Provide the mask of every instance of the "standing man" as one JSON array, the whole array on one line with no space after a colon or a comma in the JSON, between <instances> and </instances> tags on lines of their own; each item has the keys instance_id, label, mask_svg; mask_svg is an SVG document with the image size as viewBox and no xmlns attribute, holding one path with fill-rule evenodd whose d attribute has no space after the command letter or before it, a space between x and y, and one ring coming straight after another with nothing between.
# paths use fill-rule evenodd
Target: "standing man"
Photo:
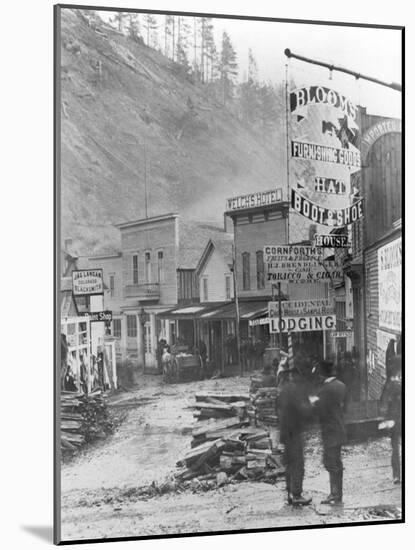
<instances>
[{"instance_id":1,"label":"standing man","mask_svg":"<svg viewBox=\"0 0 415 550\"><path fill-rule=\"evenodd\" d=\"M346 441L346 433L344 417L344 411L346 396L346 386L339 380L335 377L334 364L332 361L322 361L320 371L323 381L320 391L315 401L320 419L323 448L323 462L324 466L329 473L330 485L330 493L327 498L322 501L322 504L341 504L343 495L343 466L341 456L341 450L342 446Z\"/></svg>"},{"instance_id":2,"label":"standing man","mask_svg":"<svg viewBox=\"0 0 415 550\"><path fill-rule=\"evenodd\" d=\"M389 371L390 377L386 382L381 401L382 406L386 408L387 418L394 422L391 431L391 439L392 455L391 459L392 465L393 482L398 485L401 480L400 455L400 447L402 424L402 413L401 396L402 392L401 355L396 355L391 359Z\"/></svg>"},{"instance_id":3,"label":"standing man","mask_svg":"<svg viewBox=\"0 0 415 550\"><path fill-rule=\"evenodd\" d=\"M287 372L289 372L289 380L282 387L278 400L277 405L280 424L280 440L284 445L284 462L286 470L286 485L288 496L288 503L295 505L307 505L311 503L311 498L305 498L302 496L304 472L304 455L303 432L307 421L311 413L311 406L308 400L304 385L299 372L295 366Z\"/></svg>"}]
</instances>

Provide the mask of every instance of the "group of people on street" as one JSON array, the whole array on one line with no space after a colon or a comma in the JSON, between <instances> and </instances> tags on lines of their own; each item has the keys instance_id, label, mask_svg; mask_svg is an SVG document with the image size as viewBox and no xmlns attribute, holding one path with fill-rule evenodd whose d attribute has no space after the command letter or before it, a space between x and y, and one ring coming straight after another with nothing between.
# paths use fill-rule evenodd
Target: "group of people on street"
<instances>
[{"instance_id":1,"label":"group of people on street","mask_svg":"<svg viewBox=\"0 0 415 550\"><path fill-rule=\"evenodd\" d=\"M322 500L322 504L341 505L343 498L343 476L342 447L347 441L345 418L345 411L350 399L350 387L345 384L337 373L338 367L330 360L304 362L302 356L297 355L290 367L287 356L283 354L279 361L274 361L275 375L271 365L264 366L261 379L261 387L278 387L276 409L279 420L280 442L284 447L283 458L286 471L286 486L288 503L294 505L309 505L312 499L303 496L304 462L304 433L311 418L318 418L320 426L323 451L322 458L323 464L329 475L330 491L326 498ZM394 483L400 483L401 394L401 355L396 355L391 360L381 401L390 431L392 450L392 470ZM340 367L340 375L344 373Z\"/></svg>"},{"instance_id":2,"label":"group of people on street","mask_svg":"<svg viewBox=\"0 0 415 550\"><path fill-rule=\"evenodd\" d=\"M316 395L309 395L307 383L297 366L290 367L287 372L288 379L283 382L277 401L277 408L280 425L280 440L284 447L284 460L286 471L286 485L289 504L297 505L307 505L311 503L311 498L303 497L304 459L304 448L303 433L310 418L315 411L320 420L323 449L323 465L329 473L330 485L330 494L321 502L327 504L341 504L343 495L343 466L341 456L341 449L346 440L346 432L344 418L344 410L346 398L346 386L336 378L333 361L321 361L319 370L321 381L320 388Z\"/></svg>"}]
</instances>

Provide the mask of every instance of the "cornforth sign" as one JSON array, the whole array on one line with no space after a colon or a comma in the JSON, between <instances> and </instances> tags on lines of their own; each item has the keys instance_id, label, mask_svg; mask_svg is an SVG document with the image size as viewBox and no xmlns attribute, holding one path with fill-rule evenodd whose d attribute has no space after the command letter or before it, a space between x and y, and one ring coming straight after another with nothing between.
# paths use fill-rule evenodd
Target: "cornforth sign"
<instances>
[{"instance_id":1,"label":"cornforth sign","mask_svg":"<svg viewBox=\"0 0 415 550\"><path fill-rule=\"evenodd\" d=\"M265 206L277 203L282 201L282 188L272 190L248 194L227 199L226 206L227 211L242 210L261 206Z\"/></svg>"}]
</instances>

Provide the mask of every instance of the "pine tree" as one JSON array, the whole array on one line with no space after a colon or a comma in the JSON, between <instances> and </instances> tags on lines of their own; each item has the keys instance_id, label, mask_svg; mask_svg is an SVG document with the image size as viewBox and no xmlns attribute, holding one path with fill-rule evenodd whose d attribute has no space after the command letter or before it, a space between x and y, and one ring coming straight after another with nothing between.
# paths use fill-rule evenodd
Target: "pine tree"
<instances>
[{"instance_id":1,"label":"pine tree","mask_svg":"<svg viewBox=\"0 0 415 550\"><path fill-rule=\"evenodd\" d=\"M248 81L257 82L258 80L258 73L257 64L252 52L251 48L249 48L248 53Z\"/></svg>"},{"instance_id":2,"label":"pine tree","mask_svg":"<svg viewBox=\"0 0 415 550\"><path fill-rule=\"evenodd\" d=\"M140 30L140 23L138 14L133 13L129 13L128 15L127 22L127 29L129 36L135 40L136 40L141 37Z\"/></svg>"},{"instance_id":3,"label":"pine tree","mask_svg":"<svg viewBox=\"0 0 415 550\"><path fill-rule=\"evenodd\" d=\"M124 28L124 23L127 16L127 14L123 12L116 12L116 13L113 18L109 19L111 23L115 23L117 27L120 32L123 32Z\"/></svg>"},{"instance_id":4,"label":"pine tree","mask_svg":"<svg viewBox=\"0 0 415 550\"><path fill-rule=\"evenodd\" d=\"M191 30L187 17L177 17L177 33L176 56L176 62L185 64L187 70L189 66L188 56L189 38Z\"/></svg>"},{"instance_id":5,"label":"pine tree","mask_svg":"<svg viewBox=\"0 0 415 550\"><path fill-rule=\"evenodd\" d=\"M235 85L235 80L238 73L237 57L229 36L224 30L222 37L222 44L220 60L220 71L223 99L223 103L226 104L227 100L232 99Z\"/></svg>"},{"instance_id":6,"label":"pine tree","mask_svg":"<svg viewBox=\"0 0 415 550\"><path fill-rule=\"evenodd\" d=\"M146 31L146 45L155 48L157 45L157 35L158 23L156 17L151 14L145 14L144 19L144 27Z\"/></svg>"}]
</instances>

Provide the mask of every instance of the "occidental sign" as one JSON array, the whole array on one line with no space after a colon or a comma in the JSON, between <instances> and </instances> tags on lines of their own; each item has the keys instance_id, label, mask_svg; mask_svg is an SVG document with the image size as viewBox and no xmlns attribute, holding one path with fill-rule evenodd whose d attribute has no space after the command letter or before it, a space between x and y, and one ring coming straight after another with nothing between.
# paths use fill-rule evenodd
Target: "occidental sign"
<instances>
[{"instance_id":1,"label":"occidental sign","mask_svg":"<svg viewBox=\"0 0 415 550\"><path fill-rule=\"evenodd\" d=\"M314 300L306 300L288 301L282 302L282 319L278 317L278 302L269 302L270 333L285 332L299 332L308 331L331 330L335 328L336 324L336 317L334 311L334 307L331 301L327 299L318 299Z\"/></svg>"}]
</instances>

